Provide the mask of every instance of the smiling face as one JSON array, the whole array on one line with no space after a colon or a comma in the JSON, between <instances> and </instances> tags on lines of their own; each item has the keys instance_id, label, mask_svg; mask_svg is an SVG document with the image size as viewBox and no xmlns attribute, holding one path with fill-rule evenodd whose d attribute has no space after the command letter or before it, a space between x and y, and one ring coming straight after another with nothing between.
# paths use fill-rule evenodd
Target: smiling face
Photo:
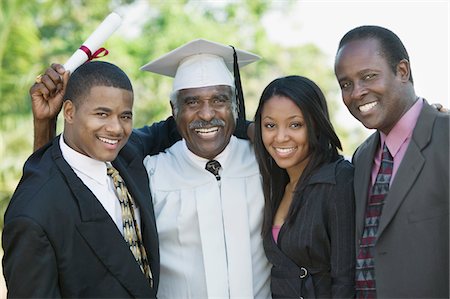
<instances>
[{"instance_id":1,"label":"smiling face","mask_svg":"<svg viewBox=\"0 0 450 299\"><path fill-rule=\"evenodd\" d=\"M208 159L212 159L222 152L229 142L235 127L235 120L232 111L232 99L231 88L228 86L221 85L200 88L184 89L179 91L177 99L177 112L174 116L176 120L178 129L181 135L185 140L190 151L199 156Z\"/></svg>"},{"instance_id":2,"label":"smiling face","mask_svg":"<svg viewBox=\"0 0 450 299\"><path fill-rule=\"evenodd\" d=\"M65 101L63 106L65 119L64 138L66 143L73 149L80 153L100 161L113 161L126 143L132 131L132 118L133 92L119 88L104 86L93 86L86 98L79 100L76 105L70 100Z\"/></svg>"},{"instance_id":3,"label":"smiling face","mask_svg":"<svg viewBox=\"0 0 450 299\"><path fill-rule=\"evenodd\" d=\"M375 39L363 39L349 42L340 48L336 56L335 69L335 73L341 88L342 96L344 102L351 114L361 122L366 127L372 129L377 129L387 134L411 105L409 98L404 96L405 86L409 84L409 73L410 75L409 63L405 60L400 61L397 66L395 74L380 52L379 42Z\"/></svg>"},{"instance_id":4,"label":"smiling face","mask_svg":"<svg viewBox=\"0 0 450 299\"><path fill-rule=\"evenodd\" d=\"M261 115L261 133L264 146L268 152L275 161L279 167L286 169L289 172L301 173L306 166L309 160L309 143L307 126L302 112L298 106L288 97L275 95L268 99L264 104Z\"/></svg>"}]
</instances>

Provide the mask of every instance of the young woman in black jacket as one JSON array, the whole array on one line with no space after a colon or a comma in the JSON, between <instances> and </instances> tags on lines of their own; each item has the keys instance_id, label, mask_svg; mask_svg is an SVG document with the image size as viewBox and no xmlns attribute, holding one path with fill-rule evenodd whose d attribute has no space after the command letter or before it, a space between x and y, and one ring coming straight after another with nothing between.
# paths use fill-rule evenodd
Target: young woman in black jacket
<instances>
[{"instance_id":1,"label":"young woman in black jacket","mask_svg":"<svg viewBox=\"0 0 450 299\"><path fill-rule=\"evenodd\" d=\"M255 117L255 151L262 175L265 200L265 211L263 229L264 245L267 257L272 264L271 289L274 298L338 298L354 296L354 271L355 267L354 220L353 166L338 153L341 144L330 122L326 100L320 88L309 79L299 76L289 76L274 80L263 91Z\"/></svg>"}]
</instances>

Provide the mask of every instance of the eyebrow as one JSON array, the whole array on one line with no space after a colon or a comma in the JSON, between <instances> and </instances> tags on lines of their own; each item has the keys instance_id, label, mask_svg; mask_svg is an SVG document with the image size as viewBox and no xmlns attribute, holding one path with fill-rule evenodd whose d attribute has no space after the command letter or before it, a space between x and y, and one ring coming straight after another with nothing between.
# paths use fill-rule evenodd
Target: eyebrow
<instances>
[{"instance_id":1,"label":"eyebrow","mask_svg":"<svg viewBox=\"0 0 450 299\"><path fill-rule=\"evenodd\" d=\"M358 72L359 75L362 75L368 72L379 72L378 70L371 68L367 68L363 69L359 71Z\"/></svg>"},{"instance_id":2,"label":"eyebrow","mask_svg":"<svg viewBox=\"0 0 450 299\"><path fill-rule=\"evenodd\" d=\"M216 95L212 98L221 98L219 99L225 98L227 100L231 100L231 98L232 97L228 96L228 94L226 94L220 93Z\"/></svg>"},{"instance_id":3,"label":"eyebrow","mask_svg":"<svg viewBox=\"0 0 450 299\"><path fill-rule=\"evenodd\" d=\"M361 76L368 72L379 72L379 70L372 68L365 68L363 69L358 71L355 73L359 76ZM343 76L340 77L336 75L338 82L349 80L347 75Z\"/></svg>"},{"instance_id":4,"label":"eyebrow","mask_svg":"<svg viewBox=\"0 0 450 299\"><path fill-rule=\"evenodd\" d=\"M187 95L189 96L182 96L180 100L182 100L184 102L191 100L199 100L199 96L193 96Z\"/></svg>"},{"instance_id":5,"label":"eyebrow","mask_svg":"<svg viewBox=\"0 0 450 299\"><path fill-rule=\"evenodd\" d=\"M305 120L305 117L303 117L299 115L296 114L296 115L291 116L286 119L291 120L295 118L300 118L301 120ZM272 119L274 118L269 115L268 115L264 117L263 120L266 119Z\"/></svg>"},{"instance_id":6,"label":"eyebrow","mask_svg":"<svg viewBox=\"0 0 450 299\"><path fill-rule=\"evenodd\" d=\"M347 78L349 77L345 76L340 76L342 77L337 76L337 80L340 84L340 82L348 80Z\"/></svg>"},{"instance_id":7,"label":"eyebrow","mask_svg":"<svg viewBox=\"0 0 450 299\"><path fill-rule=\"evenodd\" d=\"M94 108L94 111L99 111L110 112L113 110L107 107L100 107L102 106Z\"/></svg>"},{"instance_id":8,"label":"eyebrow","mask_svg":"<svg viewBox=\"0 0 450 299\"><path fill-rule=\"evenodd\" d=\"M217 99L225 99L231 101L231 97L224 93L217 93L212 95L206 100ZM181 99L184 103L185 102L189 100L199 100L202 98L199 96L192 95L188 95L186 96L182 96Z\"/></svg>"},{"instance_id":9,"label":"eyebrow","mask_svg":"<svg viewBox=\"0 0 450 299\"><path fill-rule=\"evenodd\" d=\"M112 112L112 109L107 107L103 107L99 106L101 107L97 107L93 110L95 111L110 112ZM132 110L126 110L120 113L123 114L131 114L131 115L133 114Z\"/></svg>"}]
</instances>

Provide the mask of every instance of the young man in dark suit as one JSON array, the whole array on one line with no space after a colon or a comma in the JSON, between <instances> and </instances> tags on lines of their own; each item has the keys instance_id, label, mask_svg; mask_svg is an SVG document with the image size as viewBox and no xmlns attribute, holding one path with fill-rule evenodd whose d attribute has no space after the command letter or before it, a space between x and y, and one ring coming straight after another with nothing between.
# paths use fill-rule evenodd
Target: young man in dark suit
<instances>
[{"instance_id":1,"label":"young man in dark suit","mask_svg":"<svg viewBox=\"0 0 450 299\"><path fill-rule=\"evenodd\" d=\"M132 85L125 73L115 65L104 62L91 62L81 66L70 77L66 86L63 106L64 122L64 132L34 153L25 163L23 176L11 200L5 215L5 223L2 239L4 252L3 267L9 298L21 297L136 298L156 298L159 275L159 260L158 241L152 205L148 201L150 195L147 176L140 157L132 148L126 145L132 130L132 116L133 96ZM50 82L48 77L32 86L33 96L48 96ZM65 83L69 74L64 74Z\"/></svg>"},{"instance_id":2,"label":"young man in dark suit","mask_svg":"<svg viewBox=\"0 0 450 299\"><path fill-rule=\"evenodd\" d=\"M351 30L341 39L335 60L335 73L341 87L343 101L350 111L365 127L376 130L356 151L353 158L355 169L356 229L356 250L357 254L356 283L357 298L448 298L449 292L449 115L438 111L415 93L408 54L401 40L390 30L377 26L362 26Z\"/></svg>"}]
</instances>

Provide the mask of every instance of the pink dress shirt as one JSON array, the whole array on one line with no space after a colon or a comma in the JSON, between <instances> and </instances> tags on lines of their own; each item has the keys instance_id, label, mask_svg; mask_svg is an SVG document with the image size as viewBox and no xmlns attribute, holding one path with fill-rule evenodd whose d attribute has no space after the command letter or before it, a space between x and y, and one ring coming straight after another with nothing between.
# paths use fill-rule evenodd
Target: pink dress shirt
<instances>
[{"instance_id":1,"label":"pink dress shirt","mask_svg":"<svg viewBox=\"0 0 450 299\"><path fill-rule=\"evenodd\" d=\"M380 146L376 152L374 159L374 162L371 174L371 188L375 182L376 177L378 173L381 162L382 149L385 142L394 160L392 177L391 178L391 184L394 179L397 171L406 151L411 139L412 134L423 106L423 99L419 98L416 102L401 118L395 125L387 136L380 131Z\"/></svg>"}]
</instances>

